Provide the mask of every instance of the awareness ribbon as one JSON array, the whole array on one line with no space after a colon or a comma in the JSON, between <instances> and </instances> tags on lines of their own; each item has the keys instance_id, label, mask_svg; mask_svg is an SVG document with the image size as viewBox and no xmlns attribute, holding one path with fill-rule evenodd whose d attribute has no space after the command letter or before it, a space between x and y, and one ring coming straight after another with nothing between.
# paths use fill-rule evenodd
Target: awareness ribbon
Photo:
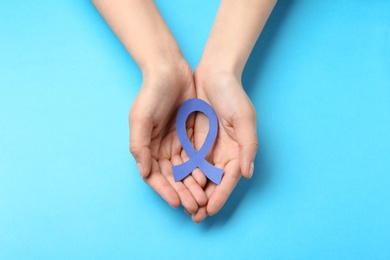
<instances>
[{"instance_id":1,"label":"awareness ribbon","mask_svg":"<svg viewBox=\"0 0 390 260\"><path fill-rule=\"evenodd\" d=\"M216 113L210 105L201 99L192 98L183 103L178 112L176 120L176 128L179 139L184 149L189 156L189 160L179 165L173 166L172 169L175 181L178 182L190 174L194 170L198 168L212 181L217 184L220 184L224 170L211 165L205 158L208 152L212 147L217 136L218 130L218 121ZM198 111L203 113L209 118L209 131L205 140L201 148L197 152L194 148L188 138L186 131L186 122L188 117L191 113Z\"/></svg>"}]
</instances>

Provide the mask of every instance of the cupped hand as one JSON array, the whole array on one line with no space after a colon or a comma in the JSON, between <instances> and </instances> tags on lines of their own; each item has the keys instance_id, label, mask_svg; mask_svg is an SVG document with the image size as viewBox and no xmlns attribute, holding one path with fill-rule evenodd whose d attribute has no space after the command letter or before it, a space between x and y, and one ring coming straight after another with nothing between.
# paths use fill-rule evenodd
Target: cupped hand
<instances>
[{"instance_id":1,"label":"cupped hand","mask_svg":"<svg viewBox=\"0 0 390 260\"><path fill-rule=\"evenodd\" d=\"M172 165L176 165L182 163L186 158L185 154L176 133L175 120L177 111L181 104L190 98L194 98L196 94L191 70L187 63L183 61L170 66L163 66L154 71L143 72L143 84L130 110L129 116L130 136L130 150L136 161L138 169L145 182L149 185L165 200L173 207L175 208L182 204L189 212L194 213L198 211L199 207L206 205L207 199L205 192L195 179L190 175L180 182L175 182L172 173ZM194 122L194 116L187 121L187 133L192 139Z\"/></svg>"},{"instance_id":2,"label":"cupped hand","mask_svg":"<svg viewBox=\"0 0 390 260\"><path fill-rule=\"evenodd\" d=\"M220 184L218 186L209 180L204 188L208 199L207 205L200 207L196 213L191 215L194 222L201 222L209 215L214 215L220 210L227 200L240 179L242 175L248 179L252 176L254 168L254 160L258 145L256 129L256 116L254 108L250 100L244 90L241 83L241 79L233 73L227 72L222 72L198 67L195 73L196 93L197 97L206 101L213 107L217 114L219 121L219 128L218 135L213 148L208 154L207 159L215 166L224 169L224 174ZM209 125L207 117L199 112L196 116L194 130L194 143L197 150L201 147L208 132Z\"/></svg>"}]
</instances>

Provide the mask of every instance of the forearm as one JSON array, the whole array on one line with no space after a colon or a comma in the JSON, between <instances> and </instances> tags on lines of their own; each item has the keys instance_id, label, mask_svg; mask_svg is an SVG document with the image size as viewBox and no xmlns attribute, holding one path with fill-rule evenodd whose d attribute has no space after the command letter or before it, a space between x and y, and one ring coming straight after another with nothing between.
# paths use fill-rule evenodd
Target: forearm
<instances>
[{"instance_id":1,"label":"forearm","mask_svg":"<svg viewBox=\"0 0 390 260\"><path fill-rule=\"evenodd\" d=\"M222 0L213 26L208 40L205 47L200 64L201 66L210 67L217 67L228 72L232 72L238 76L241 75L243 69L256 41L266 22L277 0Z\"/></svg>"},{"instance_id":2,"label":"forearm","mask_svg":"<svg viewBox=\"0 0 390 260\"><path fill-rule=\"evenodd\" d=\"M125 47L140 67L143 73L157 69L162 65L173 64L182 59L182 55L178 46L172 34L160 14L157 8L152 0L92 0L93 3L105 19Z\"/></svg>"}]
</instances>

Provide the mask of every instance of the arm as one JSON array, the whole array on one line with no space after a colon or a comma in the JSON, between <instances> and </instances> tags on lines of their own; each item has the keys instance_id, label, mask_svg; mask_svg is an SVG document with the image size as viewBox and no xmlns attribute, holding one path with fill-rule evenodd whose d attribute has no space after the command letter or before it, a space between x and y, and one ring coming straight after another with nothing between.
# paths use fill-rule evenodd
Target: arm
<instances>
[{"instance_id":1,"label":"arm","mask_svg":"<svg viewBox=\"0 0 390 260\"><path fill-rule=\"evenodd\" d=\"M139 66L143 74L161 69L161 66L170 66L178 62L184 61L182 54L172 34L160 14L157 8L152 0L92 0L93 3L105 19L122 43L132 56Z\"/></svg>"},{"instance_id":2,"label":"arm","mask_svg":"<svg viewBox=\"0 0 390 260\"><path fill-rule=\"evenodd\" d=\"M243 0L239 1L233 0L222 0L213 26L208 40L204 49L201 61L198 68L209 67L228 72L233 73L236 77L240 78L244 67L253 48L272 10L276 3L276 0Z\"/></svg>"},{"instance_id":3,"label":"arm","mask_svg":"<svg viewBox=\"0 0 390 260\"><path fill-rule=\"evenodd\" d=\"M190 211L195 213L198 209L198 205L205 205L207 198L202 189L191 176L178 183L174 181L171 169L172 164L181 160L181 147L176 134L173 118L179 105L188 99L195 96L195 92L192 74L190 68L184 59L178 46L173 36L152 0L92 0L94 4L142 70L143 80L142 86L133 104L129 114L130 136L130 150L136 161L140 174L149 185L155 190L173 207L178 207L181 203Z\"/></svg>"},{"instance_id":4,"label":"arm","mask_svg":"<svg viewBox=\"0 0 390 260\"><path fill-rule=\"evenodd\" d=\"M254 168L254 160L258 145L256 129L256 117L254 108L242 87L241 80L242 72L253 47L269 16L277 0L222 0L216 18L199 64L195 72L195 79L197 96L208 101L216 109L220 122L220 128L217 141L212 155L215 164L226 169L220 186L209 183L206 190L209 200L207 207L202 208L193 216L194 222L202 221L207 213L211 215L217 213L226 201L240 179L241 174L249 179L252 175ZM195 143L203 138L203 133L207 132L207 127L202 116L196 118L195 131Z\"/></svg>"}]
</instances>

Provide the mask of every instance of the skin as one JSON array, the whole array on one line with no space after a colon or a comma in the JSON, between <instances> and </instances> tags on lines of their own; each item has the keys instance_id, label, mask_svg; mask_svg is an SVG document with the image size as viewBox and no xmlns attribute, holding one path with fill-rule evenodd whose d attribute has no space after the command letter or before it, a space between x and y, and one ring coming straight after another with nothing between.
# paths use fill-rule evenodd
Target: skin
<instances>
[{"instance_id":1,"label":"skin","mask_svg":"<svg viewBox=\"0 0 390 260\"><path fill-rule=\"evenodd\" d=\"M193 213L197 212L200 206L204 206L207 202L206 194L200 185L190 176L181 182L174 182L171 170L172 165L181 163L185 157L175 131L174 119L178 108L185 100L196 96L193 78L191 70L184 58L171 32L164 22L153 1L147 0L93 0L94 4L140 67L143 77L142 86L131 108L129 115L130 137L130 150L136 161L139 171L145 182L149 185L165 200L174 208L182 204L188 211ZM188 121L188 133L193 132L194 119Z\"/></svg>"},{"instance_id":2,"label":"skin","mask_svg":"<svg viewBox=\"0 0 390 260\"><path fill-rule=\"evenodd\" d=\"M136 161L141 176L156 192L174 208L182 204L195 223L203 221L209 215L214 215L221 209L242 176L250 179L254 170L254 160L258 145L256 130L256 115L253 105L243 89L241 81L242 72L252 49L277 0L222 0L211 32L200 62L193 75L174 38L161 16L152 0L91 0L140 67L143 77L142 86L130 110L129 116L130 136L130 150ZM194 97L202 99L212 105L219 117L219 130L217 140L206 158L217 167L224 168L225 172L220 185L209 182L198 168L190 175L180 182L174 182L171 167L189 159L178 140L175 125L175 117L178 109L183 102ZM201 147L208 131L208 119L202 114L191 115L187 122L187 132L197 150Z\"/></svg>"},{"instance_id":3,"label":"skin","mask_svg":"<svg viewBox=\"0 0 390 260\"><path fill-rule=\"evenodd\" d=\"M240 179L241 175L247 178L251 178L254 171L254 161L258 145L256 129L256 115L254 107L243 89L241 81L242 72L255 43L261 32L276 2L272 0L244 0L240 1L230 0L222 0L216 18L199 64L195 71L196 95L210 104L215 110L219 119L219 131L217 140L209 157L216 166L225 169L224 177L218 186L211 182L206 183L205 190L208 200L207 205L200 208L198 212L192 215L193 222L201 222L209 215L215 215L223 206ZM194 139L196 148L200 147L207 132L208 127L207 118L201 114L196 117Z\"/></svg>"}]
</instances>

